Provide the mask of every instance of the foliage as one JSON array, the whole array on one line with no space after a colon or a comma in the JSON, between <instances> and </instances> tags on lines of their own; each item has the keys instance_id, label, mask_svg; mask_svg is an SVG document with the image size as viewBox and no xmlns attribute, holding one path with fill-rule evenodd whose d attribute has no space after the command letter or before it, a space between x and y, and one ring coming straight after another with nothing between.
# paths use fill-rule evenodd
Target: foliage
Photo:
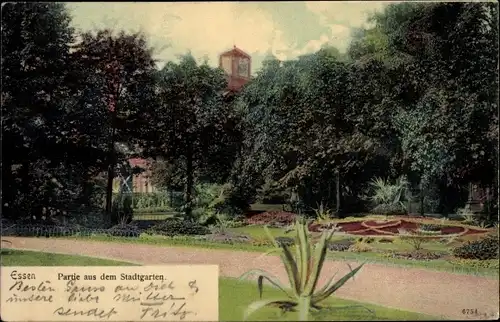
<instances>
[{"instance_id":1,"label":"foliage","mask_svg":"<svg viewBox=\"0 0 500 322\"><path fill-rule=\"evenodd\" d=\"M353 252L360 253L365 252L369 252L373 251L373 247L368 244L369 243L362 242L358 242L356 243L355 243L348 248L348 251Z\"/></svg>"},{"instance_id":2,"label":"foliage","mask_svg":"<svg viewBox=\"0 0 500 322\"><path fill-rule=\"evenodd\" d=\"M194 187L198 179L206 179L210 181L219 181L228 175L224 171L231 168L234 156L232 152L237 144L237 134L234 130L235 117L231 105L224 101L222 96L226 83L222 70L212 68L206 63L199 65L191 55L186 55L181 58L179 63L169 62L157 74L156 100L157 104L152 108L144 109L137 117L143 127L148 129L140 133L140 142L145 154L159 158L182 169L182 174L184 193L184 209L188 218L192 217ZM150 123L160 125L151 127Z\"/></svg>"},{"instance_id":3,"label":"foliage","mask_svg":"<svg viewBox=\"0 0 500 322\"><path fill-rule=\"evenodd\" d=\"M408 193L408 183L405 178L399 177L393 185L387 180L380 178L373 179L370 183L371 191L371 195L369 198L375 206L373 210L375 213L388 214L395 214L406 213L406 207L404 203L406 197Z\"/></svg>"},{"instance_id":4,"label":"foliage","mask_svg":"<svg viewBox=\"0 0 500 322\"><path fill-rule=\"evenodd\" d=\"M132 197L133 201L133 205L132 205L134 209L142 209L153 208L166 210L170 210L170 203L168 193L163 191L157 191L159 192L147 193L134 193Z\"/></svg>"},{"instance_id":5,"label":"foliage","mask_svg":"<svg viewBox=\"0 0 500 322\"><path fill-rule=\"evenodd\" d=\"M193 216L199 220L201 224L206 224L222 219L217 217L224 209L227 196L227 192L230 188L229 184L222 185L214 184L200 184L195 187L195 196L193 200Z\"/></svg>"},{"instance_id":6,"label":"foliage","mask_svg":"<svg viewBox=\"0 0 500 322\"><path fill-rule=\"evenodd\" d=\"M319 208L314 209L316 219L321 223L322 222L326 222L331 219L332 219L333 215L333 212L329 209L326 207L325 207L323 203L320 203L318 207Z\"/></svg>"},{"instance_id":7,"label":"foliage","mask_svg":"<svg viewBox=\"0 0 500 322\"><path fill-rule=\"evenodd\" d=\"M129 224L121 223L119 224L114 226L110 228L106 231L109 236L126 237L139 237L141 233L140 229L137 228L137 226Z\"/></svg>"},{"instance_id":8,"label":"foliage","mask_svg":"<svg viewBox=\"0 0 500 322\"><path fill-rule=\"evenodd\" d=\"M473 224L475 221L475 215L469 208L465 207L463 208L461 208L457 209L457 215L458 215L462 218L464 223L469 224Z\"/></svg>"},{"instance_id":9,"label":"foliage","mask_svg":"<svg viewBox=\"0 0 500 322\"><path fill-rule=\"evenodd\" d=\"M451 263L458 266L464 267L483 268L494 269L498 270L500 265L498 260L489 260L469 259L454 259L449 261L451 262Z\"/></svg>"},{"instance_id":10,"label":"foliage","mask_svg":"<svg viewBox=\"0 0 500 322\"><path fill-rule=\"evenodd\" d=\"M407 252L400 252L392 251L385 254L383 254L387 257L392 258L406 259L413 260L434 260L438 259L442 257L442 255L434 252L418 250L413 250L415 251Z\"/></svg>"},{"instance_id":11,"label":"foliage","mask_svg":"<svg viewBox=\"0 0 500 322\"><path fill-rule=\"evenodd\" d=\"M490 236L477 241L471 241L453 249L453 256L464 259L475 259L479 260L498 259L499 246L498 239Z\"/></svg>"},{"instance_id":12,"label":"foliage","mask_svg":"<svg viewBox=\"0 0 500 322\"><path fill-rule=\"evenodd\" d=\"M420 231L418 229L415 231L406 231L400 232L400 239L404 242L408 244L416 251L418 251L422 249L422 245L428 241L428 240L425 233Z\"/></svg>"},{"instance_id":13,"label":"foliage","mask_svg":"<svg viewBox=\"0 0 500 322\"><path fill-rule=\"evenodd\" d=\"M280 236L279 237L275 237L275 241L280 245L284 245L288 247L295 245L295 239L290 237L286 237Z\"/></svg>"},{"instance_id":14,"label":"foliage","mask_svg":"<svg viewBox=\"0 0 500 322\"><path fill-rule=\"evenodd\" d=\"M210 233L209 229L207 227L203 226L196 222L174 219L167 219L163 222L155 225L148 230L150 233L155 234L167 236L188 235L204 235Z\"/></svg>"},{"instance_id":15,"label":"foliage","mask_svg":"<svg viewBox=\"0 0 500 322\"><path fill-rule=\"evenodd\" d=\"M2 9L2 149L10 152L2 157L2 214L10 218L22 218L33 215L40 216L44 208L51 207L62 211L79 204L86 191L88 176L101 168L99 147L91 147L83 140L89 132L87 127L98 126L96 120L87 123L75 122L73 118L75 111L73 104L76 99L85 100L69 85L73 77L69 47L74 39L73 31L70 25L70 16L64 4L60 3L6 3Z\"/></svg>"},{"instance_id":16,"label":"foliage","mask_svg":"<svg viewBox=\"0 0 500 322\"><path fill-rule=\"evenodd\" d=\"M328 244L328 250L333 251L347 251L354 243L353 241L349 239L344 239L346 240L330 241Z\"/></svg>"},{"instance_id":17,"label":"foliage","mask_svg":"<svg viewBox=\"0 0 500 322\"><path fill-rule=\"evenodd\" d=\"M290 193L284 189L280 187L279 182L267 179L261 187L257 189L257 196L256 201L260 203L269 204L282 204L289 201L290 197Z\"/></svg>"},{"instance_id":18,"label":"foliage","mask_svg":"<svg viewBox=\"0 0 500 322\"><path fill-rule=\"evenodd\" d=\"M249 305L245 313L245 319L255 312L265 307L273 306L278 307L285 311L292 311L299 310L299 321L307 321L311 309L322 309L319 305L341 287L360 270L364 264L362 264L333 284L333 276L328 283L321 289L318 288L318 281L326 256L328 243L333 235L333 231L323 233L319 242L314 245L310 242L308 234L307 226L304 222L297 221L295 226L296 238L297 243L295 257L286 244L279 244L266 227L265 230L277 249L280 249L280 256L287 273L292 288L291 292L287 291L285 287L275 278L265 271L259 270L249 271L240 277L245 278L250 275L258 273L258 287L260 295L262 296L263 281L266 280L281 290L288 297L281 300L259 300Z\"/></svg>"}]
</instances>

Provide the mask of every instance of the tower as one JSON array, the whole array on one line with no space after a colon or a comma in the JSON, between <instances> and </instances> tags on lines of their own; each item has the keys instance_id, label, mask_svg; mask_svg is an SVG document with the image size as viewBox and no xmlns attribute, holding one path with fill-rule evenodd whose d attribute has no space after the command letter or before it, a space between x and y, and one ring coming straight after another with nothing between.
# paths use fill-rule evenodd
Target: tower
<instances>
[{"instance_id":1,"label":"tower","mask_svg":"<svg viewBox=\"0 0 500 322\"><path fill-rule=\"evenodd\" d=\"M219 58L219 67L223 69L227 79L228 83L228 90L233 91L238 91L250 80L251 72L251 57L243 51L235 46L234 48L221 54Z\"/></svg>"}]
</instances>

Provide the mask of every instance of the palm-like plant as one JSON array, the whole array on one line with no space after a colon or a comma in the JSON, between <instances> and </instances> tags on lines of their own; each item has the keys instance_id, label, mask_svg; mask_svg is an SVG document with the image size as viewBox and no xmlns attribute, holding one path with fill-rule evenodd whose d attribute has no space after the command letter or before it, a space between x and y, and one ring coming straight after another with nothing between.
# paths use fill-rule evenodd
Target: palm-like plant
<instances>
[{"instance_id":1,"label":"palm-like plant","mask_svg":"<svg viewBox=\"0 0 500 322\"><path fill-rule=\"evenodd\" d=\"M380 178L375 178L370 182L370 186L372 190L372 194L370 200L378 207L389 207L388 209L396 207L403 209L407 209L403 201L404 200L409 198L408 182L404 177L399 177L393 185L387 180Z\"/></svg>"},{"instance_id":2,"label":"palm-like plant","mask_svg":"<svg viewBox=\"0 0 500 322\"><path fill-rule=\"evenodd\" d=\"M318 205L318 209L314 209L315 215L319 222L326 222L332 218L333 212L328 208L324 206L323 202L322 202Z\"/></svg>"},{"instance_id":3,"label":"palm-like plant","mask_svg":"<svg viewBox=\"0 0 500 322\"><path fill-rule=\"evenodd\" d=\"M264 228L269 238L273 241L274 245L280 252L281 259L287 273L292 290L288 290L285 286L281 284L277 278L272 276L268 272L261 270L251 270L242 275L240 279L248 278L250 275L259 274L257 281L260 296L262 299L263 281L266 280L281 290L287 298L277 299L258 300L249 305L245 313L245 319L255 312L265 307L271 306L280 308L284 311L299 311L299 320L304 321L308 319L309 312L313 309L319 310L323 308L319 305L341 287L360 270L364 263L353 270L337 281L333 282L334 276L322 288L318 289L318 283L320 275L326 256L328 242L331 240L334 230L326 231L322 233L319 241L314 244L310 242L310 238L305 221L296 221L295 228L296 237L295 256L292 252L284 243L278 244L267 228Z\"/></svg>"}]
</instances>

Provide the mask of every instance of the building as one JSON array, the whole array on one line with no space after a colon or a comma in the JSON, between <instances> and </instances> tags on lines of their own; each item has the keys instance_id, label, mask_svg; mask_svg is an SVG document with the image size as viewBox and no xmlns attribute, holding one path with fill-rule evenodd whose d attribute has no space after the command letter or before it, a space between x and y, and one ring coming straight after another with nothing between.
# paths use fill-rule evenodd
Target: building
<instances>
[{"instance_id":1,"label":"building","mask_svg":"<svg viewBox=\"0 0 500 322\"><path fill-rule=\"evenodd\" d=\"M246 53L240 49L235 46L232 49L222 53L219 58L219 67L223 69L228 83L228 87L227 90L234 92L238 91L250 80L251 76L251 57Z\"/></svg>"}]
</instances>

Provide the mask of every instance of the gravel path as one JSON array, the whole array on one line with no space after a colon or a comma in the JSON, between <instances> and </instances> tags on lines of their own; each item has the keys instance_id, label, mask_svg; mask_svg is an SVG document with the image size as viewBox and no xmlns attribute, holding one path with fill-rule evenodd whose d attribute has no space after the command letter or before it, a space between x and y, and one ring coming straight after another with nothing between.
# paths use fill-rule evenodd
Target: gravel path
<instances>
[{"instance_id":1,"label":"gravel path","mask_svg":"<svg viewBox=\"0 0 500 322\"><path fill-rule=\"evenodd\" d=\"M488 278L410 268L393 267L370 263L365 265L355 277L344 285L335 295L341 298L382 305L388 307L423 313L448 319L497 319L499 310L499 280ZM238 251L186 248L131 244L126 244L73 240L9 237L13 248L99 257L108 258L147 265L184 263L201 264L219 264L221 276L238 277L249 269L258 268L264 269L275 275L283 282L287 281L285 272L278 257L274 256L264 256L258 253ZM322 284L338 270L340 276L350 271L345 261L327 261L324 266L320 283ZM462 313L463 309L476 309L486 316L467 316ZM351 262L352 267L357 263Z\"/></svg>"}]
</instances>

